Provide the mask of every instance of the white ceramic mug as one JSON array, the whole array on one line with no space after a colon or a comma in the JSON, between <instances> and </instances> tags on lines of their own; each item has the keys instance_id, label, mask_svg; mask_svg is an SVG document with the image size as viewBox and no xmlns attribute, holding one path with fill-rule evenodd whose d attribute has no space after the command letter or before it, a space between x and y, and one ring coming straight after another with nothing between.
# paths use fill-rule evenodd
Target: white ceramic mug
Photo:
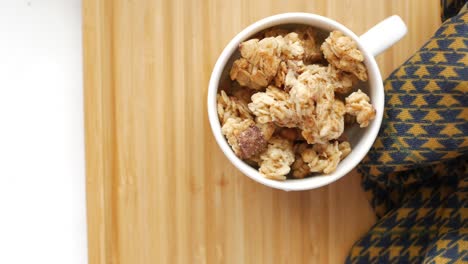
<instances>
[{"instance_id":1,"label":"white ceramic mug","mask_svg":"<svg viewBox=\"0 0 468 264\"><path fill-rule=\"evenodd\" d=\"M382 120L384 108L384 91L381 74L374 57L390 47L404 36L407 31L406 26L399 16L392 16L381 22L359 37L346 27L331 19L318 15L306 13L286 13L268 17L254 23L243 30L229 42L219 57L213 69L209 84L208 97L208 112L211 128L217 142L224 153L234 166L238 168L241 172L256 181L270 187L290 191L314 189L334 182L348 173L363 159L376 139ZM216 97L221 79L229 78L229 66L233 60L233 56L238 56L238 47L240 43L250 38L257 33L267 28L287 24L302 24L311 26L327 32L339 30L357 42L359 48L363 54L368 73L368 81L358 87L369 95L372 103L376 110L376 118L365 128L355 127L345 130L352 147L351 153L343 160L339 164L335 171L326 175L319 175L302 179L290 179L283 181L272 180L264 177L259 172L237 157L227 142L221 131L221 126L218 118Z\"/></svg>"}]
</instances>

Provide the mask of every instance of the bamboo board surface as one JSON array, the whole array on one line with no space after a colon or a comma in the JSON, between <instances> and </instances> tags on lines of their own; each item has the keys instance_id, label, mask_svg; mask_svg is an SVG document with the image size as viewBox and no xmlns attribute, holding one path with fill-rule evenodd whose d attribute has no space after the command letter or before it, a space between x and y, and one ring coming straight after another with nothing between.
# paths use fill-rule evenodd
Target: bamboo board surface
<instances>
[{"instance_id":1,"label":"bamboo board surface","mask_svg":"<svg viewBox=\"0 0 468 264\"><path fill-rule=\"evenodd\" d=\"M209 77L213 66L219 54L232 37L252 22L273 14L295 11L315 13L335 19L359 34L386 17L397 13L408 25L409 33L403 40L377 59L384 78L421 46L440 25L438 0L414 0L382 1L368 0L352 1L330 0L325 1L299 0L286 1L264 0L251 1L195 0L83 0L83 13L86 151L87 167L87 192L89 263L342 263L350 246L376 221L360 187L359 175L353 173L326 187L310 191L290 193L271 189L254 182L237 171L222 154L210 131L205 104Z\"/></svg>"}]
</instances>

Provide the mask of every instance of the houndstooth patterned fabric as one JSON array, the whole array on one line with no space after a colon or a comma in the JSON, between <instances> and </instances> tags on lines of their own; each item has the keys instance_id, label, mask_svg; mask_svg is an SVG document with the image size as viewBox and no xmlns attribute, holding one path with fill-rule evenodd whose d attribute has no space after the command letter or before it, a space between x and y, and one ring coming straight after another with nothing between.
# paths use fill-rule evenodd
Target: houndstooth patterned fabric
<instances>
[{"instance_id":1,"label":"houndstooth patterned fabric","mask_svg":"<svg viewBox=\"0 0 468 264\"><path fill-rule=\"evenodd\" d=\"M468 94L468 11L465 10L445 22L435 34L417 53L391 74L385 82L386 98L386 107L383 124L377 140L371 150L358 169L362 176L362 184L379 219L375 226L353 246L346 261L348 263L468 263Z\"/></svg>"}]
</instances>

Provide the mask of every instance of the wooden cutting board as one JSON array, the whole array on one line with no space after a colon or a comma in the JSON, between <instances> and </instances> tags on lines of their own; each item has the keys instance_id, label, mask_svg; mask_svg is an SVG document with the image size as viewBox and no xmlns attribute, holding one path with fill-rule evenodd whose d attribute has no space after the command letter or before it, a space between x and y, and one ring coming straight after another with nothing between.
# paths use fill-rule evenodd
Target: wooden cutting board
<instances>
[{"instance_id":1,"label":"wooden cutting board","mask_svg":"<svg viewBox=\"0 0 468 264\"><path fill-rule=\"evenodd\" d=\"M403 40L377 59L385 77L421 46L440 25L438 0L358 1L329 0L325 1L303 0L282 1L272 0L191 0L157 1L145 0L83 0L83 15L86 129L88 234L90 263L342 263L350 246L376 221L360 187L360 178L354 172L333 184L316 190L291 193L270 189L250 180L237 171L224 156L216 144L209 127L205 102L211 69L223 48L234 35L254 21L273 14L294 11L315 13L335 19L359 34L386 17L397 13L408 25L409 33Z\"/></svg>"}]
</instances>

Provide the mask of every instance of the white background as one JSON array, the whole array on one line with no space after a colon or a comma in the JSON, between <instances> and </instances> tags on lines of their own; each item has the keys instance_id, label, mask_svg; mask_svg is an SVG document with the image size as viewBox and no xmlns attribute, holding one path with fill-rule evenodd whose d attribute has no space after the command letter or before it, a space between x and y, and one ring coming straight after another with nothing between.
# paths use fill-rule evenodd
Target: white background
<instances>
[{"instance_id":1,"label":"white background","mask_svg":"<svg viewBox=\"0 0 468 264\"><path fill-rule=\"evenodd\" d=\"M82 61L81 22L81 0L0 0L0 264L25 263L30 264L41 263L54 264L87 263L85 200Z\"/></svg>"}]
</instances>

